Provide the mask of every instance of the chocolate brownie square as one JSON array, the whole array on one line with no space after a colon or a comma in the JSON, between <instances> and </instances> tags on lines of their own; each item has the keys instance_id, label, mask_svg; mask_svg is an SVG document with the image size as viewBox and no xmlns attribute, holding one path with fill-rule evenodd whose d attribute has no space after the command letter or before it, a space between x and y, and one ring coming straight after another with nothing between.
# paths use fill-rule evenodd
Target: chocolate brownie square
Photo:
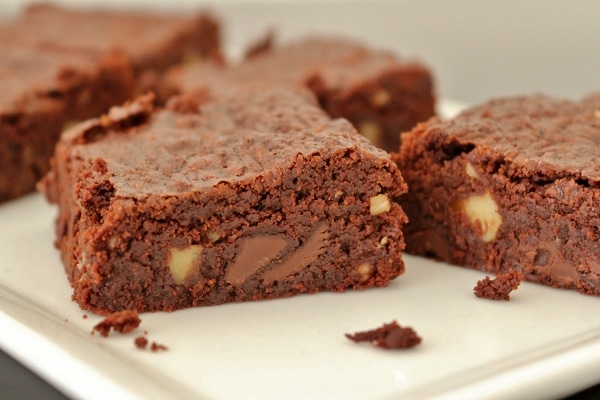
<instances>
[{"instance_id":1,"label":"chocolate brownie square","mask_svg":"<svg viewBox=\"0 0 600 400\"><path fill-rule=\"evenodd\" d=\"M119 52L129 60L137 73L150 70L161 71L181 61L208 57L220 53L220 23L212 16L206 13L201 13L193 17L161 13L122 11L95 9L69 9L45 3L30 6L17 18L0 27L0 43L11 41L26 45L48 44L93 51L104 54L112 52Z\"/></svg>"},{"instance_id":2,"label":"chocolate brownie square","mask_svg":"<svg viewBox=\"0 0 600 400\"><path fill-rule=\"evenodd\" d=\"M0 98L0 203L33 191L36 183L48 170L48 162L60 133L66 124L99 115L111 106L132 98L148 74L154 74L183 59L203 57L219 51L219 24L205 14L195 19L181 17L99 11L79 11L64 9L48 4L29 6L19 17L0 25L0 85L3 89Z\"/></svg>"},{"instance_id":3,"label":"chocolate brownie square","mask_svg":"<svg viewBox=\"0 0 600 400\"><path fill-rule=\"evenodd\" d=\"M592 97L580 102L557 99L541 95L497 99L470 109L448 122L434 118L404 135L400 153L394 156L410 188L409 194L400 200L411 221L405 229L408 252L438 258L450 263L479 269L496 274L507 273L512 268L527 280L561 288L571 288L590 295L600 295L600 141L600 96Z\"/></svg>"},{"instance_id":4,"label":"chocolate brownie square","mask_svg":"<svg viewBox=\"0 0 600 400\"><path fill-rule=\"evenodd\" d=\"M303 86L309 88L317 97L321 106L331 117L345 117L366 137L375 145L388 151L397 151L401 132L412 128L418 123L434 115L433 77L428 68L418 61L400 59L387 52L370 49L360 44L347 39L329 38L309 38L270 50L264 46L240 64L225 69L205 63L193 63L184 65L167 75L164 91L167 98L171 93L202 92L207 99L213 98L232 87L250 81L260 81L291 86Z\"/></svg>"},{"instance_id":5,"label":"chocolate brownie square","mask_svg":"<svg viewBox=\"0 0 600 400\"><path fill-rule=\"evenodd\" d=\"M21 196L34 190L36 184L49 169L48 163L63 127L72 121L97 115L110 107L116 101L122 102L131 97L134 86L133 73L128 61L117 55L102 55L84 50L63 48L59 46L49 46L23 47L17 44L1 43L0 48L3 54L0 58L0 84L3 90L0 96L0 203Z\"/></svg>"},{"instance_id":6,"label":"chocolate brownie square","mask_svg":"<svg viewBox=\"0 0 600 400\"><path fill-rule=\"evenodd\" d=\"M280 298L297 294L385 286L405 270L401 255L404 243L401 229L407 218L395 199L407 190L400 172L388 154L372 146L344 119L331 119L318 107L312 93L260 85L238 88L235 92L199 107L192 97L173 99L165 110L152 110L152 97L144 97L123 107L113 108L107 115L82 123L62 135L53 164L43 186L50 201L59 205L56 241L74 291L73 297L82 308L103 314L119 310L156 311L240 301Z\"/></svg>"}]
</instances>

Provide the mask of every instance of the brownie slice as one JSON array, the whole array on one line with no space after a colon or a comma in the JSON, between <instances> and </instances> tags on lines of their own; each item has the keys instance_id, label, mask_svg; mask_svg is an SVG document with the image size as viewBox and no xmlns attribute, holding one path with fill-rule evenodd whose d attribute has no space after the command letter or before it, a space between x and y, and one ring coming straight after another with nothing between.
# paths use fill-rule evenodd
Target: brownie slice
<instances>
[{"instance_id":1,"label":"brownie slice","mask_svg":"<svg viewBox=\"0 0 600 400\"><path fill-rule=\"evenodd\" d=\"M0 96L0 203L33 191L37 182L49 169L48 162L53 153L55 144L64 126L72 121L97 115L110 107L115 101L122 102L131 96L134 86L132 70L128 61L117 55L101 55L86 50L70 49L54 46L23 47L17 44L1 43L0 48L3 54L0 58L0 84L3 90Z\"/></svg>"},{"instance_id":2,"label":"brownie slice","mask_svg":"<svg viewBox=\"0 0 600 400\"><path fill-rule=\"evenodd\" d=\"M395 199L407 190L397 166L386 153L368 144L345 119L331 119L318 107L312 94L261 85L239 88L236 92L198 108L192 97L171 101L166 110L152 111L152 97L144 97L124 107L114 108L103 118L90 120L67 131L58 144L53 166L43 185L50 201L59 205L57 244L74 291L73 297L82 308L103 314L119 310L156 311L240 301L278 298L304 293L384 286L405 270L401 255L404 243L401 229L407 218Z\"/></svg>"},{"instance_id":3,"label":"brownie slice","mask_svg":"<svg viewBox=\"0 0 600 400\"><path fill-rule=\"evenodd\" d=\"M196 19L101 11L88 12L63 9L49 4L29 6L19 17L0 26L0 86L3 90L0 96L0 203L33 191L36 183L48 170L48 162L60 133L66 124L99 115L111 106L132 98L148 75L155 74L183 59L196 58L219 52L219 27L216 21L203 14Z\"/></svg>"},{"instance_id":4,"label":"brownie slice","mask_svg":"<svg viewBox=\"0 0 600 400\"><path fill-rule=\"evenodd\" d=\"M0 27L0 43L11 41L29 45L48 44L54 45L59 44L64 47L92 50L100 53L119 52L128 58L135 69L136 73L151 70L161 71L181 61L208 57L220 53L220 29L218 21L212 16L206 13L192 17L144 12L131 12L94 9L69 9L50 4L43 3L27 7L19 17Z\"/></svg>"},{"instance_id":5,"label":"brownie slice","mask_svg":"<svg viewBox=\"0 0 600 400\"><path fill-rule=\"evenodd\" d=\"M583 294L600 295L600 164L600 97L591 97L581 102L556 99L541 95L497 99L464 112L454 119L445 122L434 118L404 135L400 154L394 156L410 188L410 193L400 201L411 220L405 229L408 252L438 258L451 263L479 269L496 274L509 272L511 268L524 275L525 279L555 287L576 289Z\"/></svg>"},{"instance_id":6,"label":"brownie slice","mask_svg":"<svg viewBox=\"0 0 600 400\"><path fill-rule=\"evenodd\" d=\"M429 70L420 62L400 59L387 52L372 50L350 40L333 38L309 38L286 46L268 50L268 44L260 47L260 51L251 51L252 56L243 62L224 71L220 67L204 63L193 63L185 65L168 74L163 91L166 97L173 93L192 92L203 92L206 99L214 98L230 88L249 81L260 81L291 86L306 86L315 93L321 106L331 117L345 117L366 137L375 145L388 151L398 150L400 132L410 129L434 114L433 78Z\"/></svg>"}]
</instances>

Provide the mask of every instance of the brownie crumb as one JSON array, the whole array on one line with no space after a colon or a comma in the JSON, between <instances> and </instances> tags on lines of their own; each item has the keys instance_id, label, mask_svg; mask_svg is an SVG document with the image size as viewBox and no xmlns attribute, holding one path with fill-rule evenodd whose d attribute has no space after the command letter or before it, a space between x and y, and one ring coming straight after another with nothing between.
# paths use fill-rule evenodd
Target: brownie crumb
<instances>
[{"instance_id":1,"label":"brownie crumb","mask_svg":"<svg viewBox=\"0 0 600 400\"><path fill-rule=\"evenodd\" d=\"M135 345L138 349L142 349L143 350L147 348L148 342L147 338L144 336L137 336L134 341Z\"/></svg>"},{"instance_id":2,"label":"brownie crumb","mask_svg":"<svg viewBox=\"0 0 600 400\"><path fill-rule=\"evenodd\" d=\"M498 274L494 279L490 279L487 275L483 280L478 281L474 288L474 292L477 297L493 300L511 300L509 295L512 291L517 289L523 279L523 275L520 273L510 269L508 273Z\"/></svg>"},{"instance_id":3,"label":"brownie crumb","mask_svg":"<svg viewBox=\"0 0 600 400\"><path fill-rule=\"evenodd\" d=\"M94 327L94 331L98 331L103 337L107 337L112 327L114 331L121 333L127 333L133 331L140 325L141 321L136 311L129 310L125 310L112 313Z\"/></svg>"},{"instance_id":4,"label":"brownie crumb","mask_svg":"<svg viewBox=\"0 0 600 400\"><path fill-rule=\"evenodd\" d=\"M168 347L164 345L160 344L156 342L152 342L150 349L151 351L155 352L164 351L168 350Z\"/></svg>"},{"instance_id":5,"label":"brownie crumb","mask_svg":"<svg viewBox=\"0 0 600 400\"><path fill-rule=\"evenodd\" d=\"M411 327L401 327L395 320L388 324L383 324L383 326L379 328L362 332L358 332L354 334L345 334L346 337L351 340L357 342L370 342L376 346L386 349L400 349L411 348L421 343L422 339L417 334Z\"/></svg>"},{"instance_id":6,"label":"brownie crumb","mask_svg":"<svg viewBox=\"0 0 600 400\"><path fill-rule=\"evenodd\" d=\"M87 314L83 314L82 317L83 319L87 319L88 317L88 315Z\"/></svg>"}]
</instances>

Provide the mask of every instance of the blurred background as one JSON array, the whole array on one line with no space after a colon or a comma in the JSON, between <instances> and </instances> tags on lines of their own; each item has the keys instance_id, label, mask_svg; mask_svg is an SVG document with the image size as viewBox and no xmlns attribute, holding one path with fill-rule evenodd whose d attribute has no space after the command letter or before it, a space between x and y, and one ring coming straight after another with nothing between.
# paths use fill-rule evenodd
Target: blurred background
<instances>
[{"instance_id":1,"label":"blurred background","mask_svg":"<svg viewBox=\"0 0 600 400\"><path fill-rule=\"evenodd\" d=\"M340 34L358 39L376 47L389 49L402 56L420 58L436 72L438 96L474 104L492 97L540 92L562 97L577 98L600 88L600 2L593 0L487 0L373 0L367 1L345 0L227 0L213 1L173 0L167 1L143 0L58 0L53 3L79 7L108 7L122 9L148 9L183 13L200 8L213 10L224 23L225 40L233 51L264 34L267 29L274 28L280 41L313 34ZM26 0L1 0L0 11L6 17L32 1Z\"/></svg>"}]
</instances>

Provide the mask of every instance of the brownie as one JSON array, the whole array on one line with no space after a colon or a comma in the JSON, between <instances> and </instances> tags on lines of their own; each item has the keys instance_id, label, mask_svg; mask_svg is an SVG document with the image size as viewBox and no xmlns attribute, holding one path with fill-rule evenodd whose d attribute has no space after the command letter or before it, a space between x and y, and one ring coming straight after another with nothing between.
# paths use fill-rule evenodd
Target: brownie
<instances>
[{"instance_id":1,"label":"brownie","mask_svg":"<svg viewBox=\"0 0 600 400\"><path fill-rule=\"evenodd\" d=\"M48 162L53 153L55 144L64 126L72 121L97 115L116 102L123 102L131 96L134 85L131 67L127 60L117 55L101 55L86 50L62 48L58 46L42 45L34 47L25 47L10 43L1 43L2 56L0 62L0 83L3 89L0 99L0 203L34 191L36 182L48 171Z\"/></svg>"},{"instance_id":2,"label":"brownie","mask_svg":"<svg viewBox=\"0 0 600 400\"><path fill-rule=\"evenodd\" d=\"M168 74L163 91L166 97L173 93L192 92L205 92L208 99L219 96L222 92L247 81L264 81L276 84L307 87L315 93L322 108L333 118L344 117L354 124L356 128L374 144L388 151L397 150L399 144L400 132L410 129L419 122L425 120L434 114L433 78L428 68L418 61L400 59L387 52L371 49L347 39L329 38L309 38L270 50L272 37L268 35L264 42L254 46L247 52L252 55L241 63L225 70L209 63L189 63Z\"/></svg>"},{"instance_id":3,"label":"brownie","mask_svg":"<svg viewBox=\"0 0 600 400\"><path fill-rule=\"evenodd\" d=\"M217 52L219 47L218 23L206 15L193 19L101 11L89 12L68 10L47 4L29 6L19 17L0 25L0 84L3 89L0 100L0 203L33 191L36 183L48 170L48 162L60 133L67 124L99 115L110 107L133 97L146 74L154 74L183 59L196 58Z\"/></svg>"},{"instance_id":4,"label":"brownie","mask_svg":"<svg viewBox=\"0 0 600 400\"><path fill-rule=\"evenodd\" d=\"M112 109L107 115L83 123L62 134L52 168L42 185L50 201L59 205L56 241L74 291L73 297L81 307L103 315L117 310L169 311L188 307L292 296L296 294L385 286L404 271L402 226L407 218L395 199L407 190L400 172L387 153L370 145L345 119L332 119L318 107L312 93L267 85L250 85L201 107L181 104L190 98L170 103L165 110L152 110L153 97L147 96L124 106Z\"/></svg>"},{"instance_id":5,"label":"brownie","mask_svg":"<svg viewBox=\"0 0 600 400\"><path fill-rule=\"evenodd\" d=\"M411 221L405 228L408 253L438 258L448 262L497 274L506 273L512 268L527 280L555 287L576 289L583 294L600 295L600 157L600 96L592 96L580 102L552 98L541 94L497 99L467 110L449 122L434 118L404 135L400 153L394 156L410 189L410 193L400 200Z\"/></svg>"},{"instance_id":6,"label":"brownie","mask_svg":"<svg viewBox=\"0 0 600 400\"><path fill-rule=\"evenodd\" d=\"M64 47L93 50L99 53L119 52L129 59L137 73L149 70L161 71L178 62L208 57L220 53L220 32L218 20L206 13L191 17L161 13L116 11L97 9L70 9L44 3L28 6L19 17L0 27L0 43L15 41L22 44L59 44Z\"/></svg>"}]
</instances>

